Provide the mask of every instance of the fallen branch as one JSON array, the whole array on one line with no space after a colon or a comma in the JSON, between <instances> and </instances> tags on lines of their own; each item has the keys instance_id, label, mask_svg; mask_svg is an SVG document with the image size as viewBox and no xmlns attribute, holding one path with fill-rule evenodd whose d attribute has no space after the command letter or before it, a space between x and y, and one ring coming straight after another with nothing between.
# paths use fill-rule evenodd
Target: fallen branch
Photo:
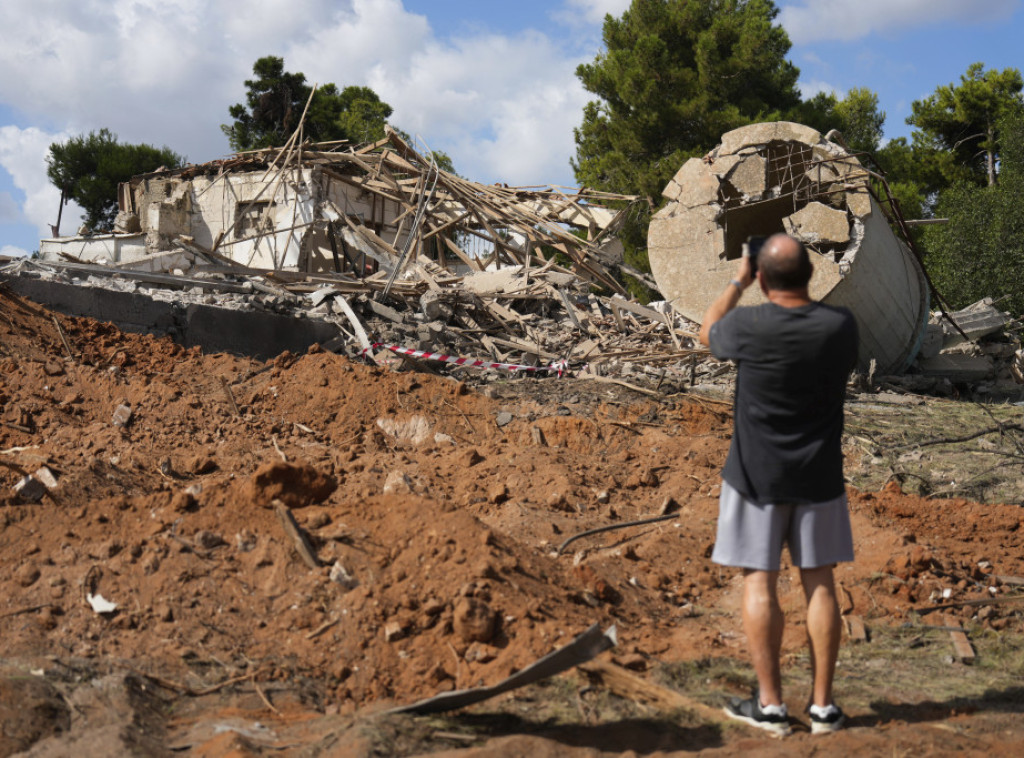
<instances>
[{"instance_id":1,"label":"fallen branch","mask_svg":"<svg viewBox=\"0 0 1024 758\"><path fill-rule=\"evenodd\" d=\"M1008 430L1013 430L1024 431L1024 426L1018 423L1001 423L996 426L985 429L969 434L957 437L939 438L917 443L909 443L904 445L896 446L895 449L900 449L918 447L922 447L945 444L951 444L969 441L978 437L997 432L1002 433Z\"/></svg>"},{"instance_id":2,"label":"fallen branch","mask_svg":"<svg viewBox=\"0 0 1024 758\"><path fill-rule=\"evenodd\" d=\"M64 347L67 352L69 357L74 364L75 360L75 357L67 338L56 316L53 316L52 318L55 326L62 341Z\"/></svg>"},{"instance_id":3,"label":"fallen branch","mask_svg":"<svg viewBox=\"0 0 1024 758\"><path fill-rule=\"evenodd\" d=\"M222 375L219 378L224 393L235 416L241 416L240 410L236 402L227 380Z\"/></svg>"},{"instance_id":4,"label":"fallen branch","mask_svg":"<svg viewBox=\"0 0 1024 758\"><path fill-rule=\"evenodd\" d=\"M0 614L0 619L13 617L41 610L46 608L53 607L53 604L48 603L37 605L24 608L14 611L2 614Z\"/></svg>"},{"instance_id":5,"label":"fallen branch","mask_svg":"<svg viewBox=\"0 0 1024 758\"><path fill-rule=\"evenodd\" d=\"M555 554L560 555L567 546L573 542L585 537L601 533L630 527L656 523L669 520L676 518L678 514L674 512L646 519L638 520L611 525L607 525L588 530L570 537L561 544Z\"/></svg>"},{"instance_id":6,"label":"fallen branch","mask_svg":"<svg viewBox=\"0 0 1024 758\"><path fill-rule=\"evenodd\" d=\"M308 540L296 521L290 509L278 499L272 502L284 530L293 543L303 560L310 569L315 570L320 567L320 561L316 556Z\"/></svg>"}]
</instances>

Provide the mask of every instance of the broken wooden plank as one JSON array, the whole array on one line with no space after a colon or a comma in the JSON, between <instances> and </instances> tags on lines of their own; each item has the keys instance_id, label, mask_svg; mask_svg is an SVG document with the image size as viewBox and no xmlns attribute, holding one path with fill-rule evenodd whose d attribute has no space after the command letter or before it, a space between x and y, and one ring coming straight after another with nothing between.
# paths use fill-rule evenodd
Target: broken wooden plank
<instances>
[{"instance_id":1,"label":"broken wooden plank","mask_svg":"<svg viewBox=\"0 0 1024 758\"><path fill-rule=\"evenodd\" d=\"M844 622L849 638L853 642L868 642L868 631L863 619L859 616L853 615L844 616Z\"/></svg>"},{"instance_id":2,"label":"broken wooden plank","mask_svg":"<svg viewBox=\"0 0 1024 758\"><path fill-rule=\"evenodd\" d=\"M716 723L725 722L727 718L722 710L707 705L676 691L650 681L612 662L595 660L578 667L585 673L599 682L616 695L630 701L639 702L664 711L683 710L695 713L702 718Z\"/></svg>"},{"instance_id":3,"label":"broken wooden plank","mask_svg":"<svg viewBox=\"0 0 1024 758\"><path fill-rule=\"evenodd\" d=\"M340 308L351 324L361 348L365 351L371 349L371 344L364 328L353 310L344 297L339 295L334 300L335 305Z\"/></svg>"},{"instance_id":4,"label":"broken wooden plank","mask_svg":"<svg viewBox=\"0 0 1024 758\"><path fill-rule=\"evenodd\" d=\"M274 499L272 503L286 534L292 541L301 558L311 570L317 570L321 564L307 538L295 519L290 509L280 500Z\"/></svg>"},{"instance_id":5,"label":"broken wooden plank","mask_svg":"<svg viewBox=\"0 0 1024 758\"><path fill-rule=\"evenodd\" d=\"M955 617L949 614L943 616L945 625L951 629L950 636L957 659L966 664L970 664L974 662L975 658L975 652L967 636L959 622Z\"/></svg>"}]
</instances>

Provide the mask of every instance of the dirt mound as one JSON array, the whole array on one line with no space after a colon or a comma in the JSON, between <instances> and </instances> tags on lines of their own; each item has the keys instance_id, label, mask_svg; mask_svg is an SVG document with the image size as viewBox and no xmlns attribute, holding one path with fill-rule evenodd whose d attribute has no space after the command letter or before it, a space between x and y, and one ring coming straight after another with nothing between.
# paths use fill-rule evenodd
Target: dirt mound
<instances>
[{"instance_id":1,"label":"dirt mound","mask_svg":"<svg viewBox=\"0 0 1024 758\"><path fill-rule=\"evenodd\" d=\"M718 477L729 442L728 404L700 398L647 398L615 385L552 378L495 383L480 393L454 380L360 365L321 350L260 363L225 355L209 355L86 320L58 318L18 298L0 294L0 555L8 569L0 578L0 628L7 658L39 673L68 698L85 682L109 674L158 687L176 697L260 697L246 707L281 726L499 681L596 622L619 627L615 661L640 673L666 662L745 656L738 615L739 577L709 562L717 511ZM893 488L876 493L851 493L858 561L838 569L846 615L897 626L929 606L960 602L946 613L996 631L1021 632L1019 606L996 603L1024 573L1019 508L910 497ZM276 499L291 507L321 566L308 568L270 503ZM583 530L659 514L677 504L676 519L576 540L561 556L556 548ZM33 728L35 708L13 732L23 746L46 735ZM784 604L799 619L799 583L785 571ZM793 624L784 643L790 655L804 649L803 632ZM210 716L192 712L168 740ZM89 597L116 603L114 611L96 612ZM210 735L188 743L199 755L212 744ZM46 708L46 692L30 695ZM249 735L250 749L265 737Z\"/></svg>"}]
</instances>

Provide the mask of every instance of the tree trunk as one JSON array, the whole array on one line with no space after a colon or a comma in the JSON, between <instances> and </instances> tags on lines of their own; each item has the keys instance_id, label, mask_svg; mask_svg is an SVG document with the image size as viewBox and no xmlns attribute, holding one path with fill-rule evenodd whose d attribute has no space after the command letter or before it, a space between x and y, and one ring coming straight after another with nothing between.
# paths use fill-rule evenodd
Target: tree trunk
<instances>
[{"instance_id":1,"label":"tree trunk","mask_svg":"<svg viewBox=\"0 0 1024 758\"><path fill-rule=\"evenodd\" d=\"M989 146L987 150L987 161L988 185L993 187L996 183L995 156L995 139L994 126L989 123L988 132L988 140Z\"/></svg>"}]
</instances>

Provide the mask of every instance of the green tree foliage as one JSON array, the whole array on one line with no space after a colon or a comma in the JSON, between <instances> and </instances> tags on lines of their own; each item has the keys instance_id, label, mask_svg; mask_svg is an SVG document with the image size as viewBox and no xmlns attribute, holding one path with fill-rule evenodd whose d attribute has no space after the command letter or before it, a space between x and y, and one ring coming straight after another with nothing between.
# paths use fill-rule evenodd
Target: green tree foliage
<instances>
[{"instance_id":1,"label":"green tree foliage","mask_svg":"<svg viewBox=\"0 0 1024 758\"><path fill-rule=\"evenodd\" d=\"M254 78L246 81L246 104L235 104L228 109L234 123L220 126L226 135L233 150L240 151L283 145L296 129L312 90L304 74L285 71L283 58L267 56L257 60L253 67ZM309 107L303 127L305 137L315 142L342 140L360 143L373 141L384 137L384 126L393 109L368 87L350 86L341 91L331 82L317 88Z\"/></svg>"},{"instance_id":2,"label":"green tree foliage","mask_svg":"<svg viewBox=\"0 0 1024 758\"><path fill-rule=\"evenodd\" d=\"M1021 93L1024 83L1019 70L1008 68L1001 71L985 70L983 63L973 63L961 77L960 85L942 85L929 97L912 103L912 114L906 122L916 127L915 144L922 148L942 151L942 171L950 183L960 180L981 184L995 185L997 178L1002 136L998 125L1003 116L1024 104Z\"/></svg>"},{"instance_id":3,"label":"green tree foliage","mask_svg":"<svg viewBox=\"0 0 1024 758\"><path fill-rule=\"evenodd\" d=\"M393 109L370 88L362 86L348 86L340 91L333 82L319 86L309 102L312 87L307 85L305 74L285 72L283 58L267 56L257 60L253 67L254 79L246 80L246 104L235 104L228 109L234 123L221 125L232 149L242 151L284 145L298 126L307 102L309 106L303 126L304 138L314 142L346 140L356 145L376 141L385 137L385 127ZM450 157L443 152L433 151L434 158L442 169L455 172ZM409 143L409 136L399 128L395 130Z\"/></svg>"},{"instance_id":4,"label":"green tree foliage","mask_svg":"<svg viewBox=\"0 0 1024 758\"><path fill-rule=\"evenodd\" d=\"M111 229L118 210L117 192L118 184L136 175L150 172L162 167L175 168L184 164L184 158L166 147L159 149L146 144L122 144L107 128L83 136L73 137L65 142L51 144L47 157L47 174L51 182L61 190L63 201L73 200L86 211L83 218L86 225L95 230Z\"/></svg>"},{"instance_id":5,"label":"green tree foliage","mask_svg":"<svg viewBox=\"0 0 1024 758\"><path fill-rule=\"evenodd\" d=\"M1018 316L1024 315L1024 213L1020 212L1024 204L1024 113L1019 109L1001 116L996 125L1000 136L1001 164L998 184L980 186L963 179L941 194L937 207L937 215L949 218L948 224L926 227L925 240L928 251L925 263L938 289L955 308L963 307L984 297L1010 295L1006 307Z\"/></svg>"},{"instance_id":6,"label":"green tree foliage","mask_svg":"<svg viewBox=\"0 0 1024 758\"><path fill-rule=\"evenodd\" d=\"M834 129L840 133L847 147L854 152L876 153L881 142L886 113L879 110L879 102L877 94L866 88L852 88L842 100L833 93L820 93L799 106L792 114L792 119L813 127L825 134Z\"/></svg>"},{"instance_id":7,"label":"green tree foliage","mask_svg":"<svg viewBox=\"0 0 1024 758\"><path fill-rule=\"evenodd\" d=\"M597 97L585 106L581 127L575 129L576 154L572 164L577 181L593 189L646 196L650 209L660 202L663 188L687 158L703 154L715 146L724 132L751 122L776 118L798 105L797 69L785 59L791 44L782 26L772 24L778 12L772 0L634 0L620 18L606 17L603 29L604 49L592 63L580 65L576 73L586 90ZM631 220L623 231L627 262L643 270L650 270L644 247L649 214L646 209Z\"/></svg>"}]
</instances>

